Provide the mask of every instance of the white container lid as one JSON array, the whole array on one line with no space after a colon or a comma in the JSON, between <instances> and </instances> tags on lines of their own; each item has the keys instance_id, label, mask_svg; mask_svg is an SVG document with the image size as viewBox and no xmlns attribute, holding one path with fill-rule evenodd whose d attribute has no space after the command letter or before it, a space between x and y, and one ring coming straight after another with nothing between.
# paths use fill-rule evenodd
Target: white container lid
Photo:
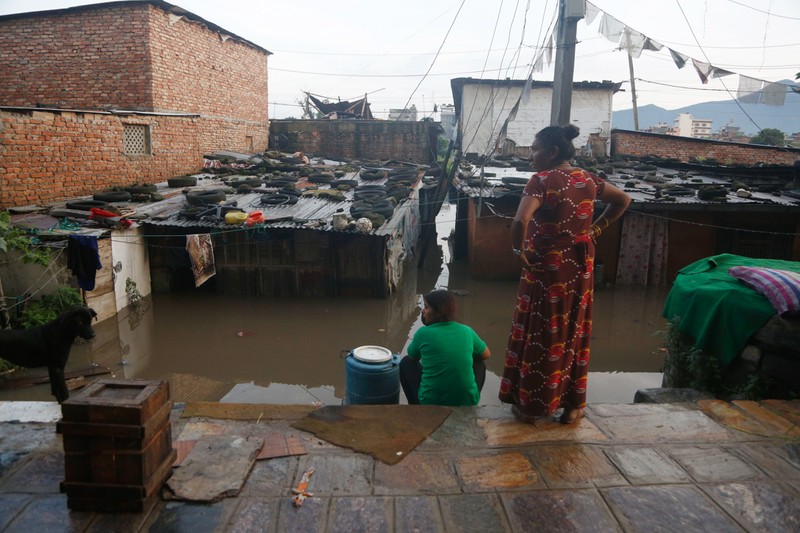
<instances>
[{"instance_id":1,"label":"white container lid","mask_svg":"<svg viewBox=\"0 0 800 533\"><path fill-rule=\"evenodd\" d=\"M358 347L353 350L353 357L360 361L370 363L380 363L390 361L392 358L392 352L388 349L384 347L371 345L367 345L365 346Z\"/></svg>"}]
</instances>

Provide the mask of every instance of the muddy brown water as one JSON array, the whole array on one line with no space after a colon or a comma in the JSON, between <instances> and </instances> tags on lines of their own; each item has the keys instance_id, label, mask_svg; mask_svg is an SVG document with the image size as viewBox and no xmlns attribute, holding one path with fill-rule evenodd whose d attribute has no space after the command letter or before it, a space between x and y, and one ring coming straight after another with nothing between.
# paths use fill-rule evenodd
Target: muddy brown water
<instances>
[{"instance_id":1,"label":"muddy brown water","mask_svg":"<svg viewBox=\"0 0 800 533\"><path fill-rule=\"evenodd\" d=\"M340 352L362 345L382 345L401 355L420 323L421 295L437 287L457 291L458 319L474 328L493 350L481 404L498 405L497 393L517 285L514 281L477 281L470 277L465 263L451 262L447 238L456 209L446 203L437 222L437 234L422 269L411 263L399 290L388 299L291 299L227 297L200 291L157 295L146 298L136 310L129 309L96 325L97 339L74 345L68 368L84 368L93 364L110 368L114 377L169 380L174 401L261 401L277 403L318 402L325 404L340 404L345 393L345 364ZM596 289L589 388L589 402L632 402L636 389L660 386L663 355L661 347L665 323L661 313L668 289L615 286ZM0 390L0 400L51 400L48 385ZM43 368L19 373L42 373Z\"/></svg>"}]
</instances>

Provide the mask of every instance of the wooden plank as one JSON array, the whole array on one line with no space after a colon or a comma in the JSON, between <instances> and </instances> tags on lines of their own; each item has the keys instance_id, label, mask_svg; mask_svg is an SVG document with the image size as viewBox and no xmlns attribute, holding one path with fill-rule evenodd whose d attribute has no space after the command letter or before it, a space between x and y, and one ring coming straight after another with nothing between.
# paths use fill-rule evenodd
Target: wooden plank
<instances>
[{"instance_id":1,"label":"wooden plank","mask_svg":"<svg viewBox=\"0 0 800 533\"><path fill-rule=\"evenodd\" d=\"M49 376L43 373L42 375L30 376L5 380L0 381L0 388L5 389L12 389L46 384L50 382ZM106 375L112 373L111 368L99 366L91 366L65 371L65 379L72 379L81 377L101 375Z\"/></svg>"},{"instance_id":2,"label":"wooden plank","mask_svg":"<svg viewBox=\"0 0 800 533\"><path fill-rule=\"evenodd\" d=\"M308 405L246 404L207 402L189 402L185 406L180 418L189 418L200 417L235 420L282 420L301 419L319 407Z\"/></svg>"}]
</instances>

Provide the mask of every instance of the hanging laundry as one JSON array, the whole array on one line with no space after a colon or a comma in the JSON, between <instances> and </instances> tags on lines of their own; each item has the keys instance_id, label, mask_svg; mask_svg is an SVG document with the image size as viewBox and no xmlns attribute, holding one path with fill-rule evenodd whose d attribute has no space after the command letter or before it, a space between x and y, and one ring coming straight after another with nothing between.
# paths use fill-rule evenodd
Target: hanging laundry
<instances>
[{"instance_id":1,"label":"hanging laundry","mask_svg":"<svg viewBox=\"0 0 800 533\"><path fill-rule=\"evenodd\" d=\"M764 82L761 103L774 106L783 106L784 104L787 91L785 85L778 83Z\"/></svg>"},{"instance_id":2,"label":"hanging laundry","mask_svg":"<svg viewBox=\"0 0 800 533\"><path fill-rule=\"evenodd\" d=\"M192 271L194 275L196 288L215 275L215 265L211 235L209 234L191 234L186 236L186 249L190 258Z\"/></svg>"},{"instance_id":3,"label":"hanging laundry","mask_svg":"<svg viewBox=\"0 0 800 533\"><path fill-rule=\"evenodd\" d=\"M620 47L628 53L632 58L636 58L640 57L646 41L648 38L639 32L628 27L625 27L620 42Z\"/></svg>"},{"instance_id":4,"label":"hanging laundry","mask_svg":"<svg viewBox=\"0 0 800 533\"><path fill-rule=\"evenodd\" d=\"M705 63L692 58L693 65L703 84L707 84L709 76L713 67L709 63Z\"/></svg>"},{"instance_id":5,"label":"hanging laundry","mask_svg":"<svg viewBox=\"0 0 800 533\"><path fill-rule=\"evenodd\" d=\"M600 9L590 2L586 0L585 4L584 15L584 19L587 25L590 25L601 11Z\"/></svg>"},{"instance_id":6,"label":"hanging laundry","mask_svg":"<svg viewBox=\"0 0 800 533\"><path fill-rule=\"evenodd\" d=\"M605 37L616 44L618 43L625 28L624 24L607 13L604 13L600 24L599 32Z\"/></svg>"},{"instance_id":7,"label":"hanging laundry","mask_svg":"<svg viewBox=\"0 0 800 533\"><path fill-rule=\"evenodd\" d=\"M544 50L545 55L545 59L548 67L552 64L552 59L554 47L553 34L551 33L548 38L547 43Z\"/></svg>"},{"instance_id":8,"label":"hanging laundry","mask_svg":"<svg viewBox=\"0 0 800 533\"><path fill-rule=\"evenodd\" d=\"M544 64L544 55L543 51L542 51L535 60L532 66L532 71L535 72L539 72L539 73L543 72Z\"/></svg>"},{"instance_id":9,"label":"hanging laundry","mask_svg":"<svg viewBox=\"0 0 800 533\"><path fill-rule=\"evenodd\" d=\"M668 49L678 69L682 69L685 65L688 60L689 60L689 56L680 53L668 47Z\"/></svg>"},{"instance_id":10,"label":"hanging laundry","mask_svg":"<svg viewBox=\"0 0 800 533\"><path fill-rule=\"evenodd\" d=\"M523 105L527 104L529 101L532 88L532 72L527 78L523 89L522 94L520 99Z\"/></svg>"},{"instance_id":11,"label":"hanging laundry","mask_svg":"<svg viewBox=\"0 0 800 533\"><path fill-rule=\"evenodd\" d=\"M737 98L740 103L759 103L761 96L762 80L740 75L739 76L739 85L737 93Z\"/></svg>"},{"instance_id":12,"label":"hanging laundry","mask_svg":"<svg viewBox=\"0 0 800 533\"><path fill-rule=\"evenodd\" d=\"M709 76L709 78L719 78L730 75L734 74L733 72L723 69L715 67L712 67Z\"/></svg>"},{"instance_id":13,"label":"hanging laundry","mask_svg":"<svg viewBox=\"0 0 800 533\"><path fill-rule=\"evenodd\" d=\"M98 240L96 236L78 235L70 235L68 240L67 255L67 266L77 278L77 283L80 288L90 292L95 289L96 271L102 268L98 250Z\"/></svg>"},{"instance_id":14,"label":"hanging laundry","mask_svg":"<svg viewBox=\"0 0 800 533\"><path fill-rule=\"evenodd\" d=\"M664 45L646 36L645 43L643 46L643 50L654 51L659 51L663 49Z\"/></svg>"}]
</instances>

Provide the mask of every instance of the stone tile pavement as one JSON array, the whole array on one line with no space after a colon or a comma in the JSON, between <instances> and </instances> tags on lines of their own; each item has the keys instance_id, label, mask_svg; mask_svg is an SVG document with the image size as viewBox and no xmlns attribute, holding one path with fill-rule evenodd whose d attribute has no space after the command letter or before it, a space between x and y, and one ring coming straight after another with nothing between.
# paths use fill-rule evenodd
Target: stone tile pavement
<instances>
[{"instance_id":1,"label":"stone tile pavement","mask_svg":"<svg viewBox=\"0 0 800 533\"><path fill-rule=\"evenodd\" d=\"M506 407L456 408L444 424L400 463L390 466L290 427L292 418L251 421L181 418L182 406L173 408L173 440L185 429L246 436L277 430L301 438L308 454L257 461L239 494L209 505L157 499L144 513L106 513L71 512L58 488L64 472L62 443L53 422L15 422L6 416L0 424L0 532L60 531L285 532L526 532L531 531L624 532L800 532L800 402L722 402L706 400L691 404L603 404L589 406L586 418L573 427L546 421L533 426L516 422ZM315 494L299 508L292 507L290 490L310 466L317 468L308 488Z\"/></svg>"}]
</instances>

